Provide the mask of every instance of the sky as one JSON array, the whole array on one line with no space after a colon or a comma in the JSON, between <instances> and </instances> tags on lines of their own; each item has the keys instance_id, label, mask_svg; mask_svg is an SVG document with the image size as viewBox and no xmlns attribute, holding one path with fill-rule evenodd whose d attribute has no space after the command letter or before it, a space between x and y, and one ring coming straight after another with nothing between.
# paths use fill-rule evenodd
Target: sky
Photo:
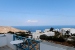
<instances>
[{"instance_id":1,"label":"sky","mask_svg":"<svg viewBox=\"0 0 75 50\"><path fill-rule=\"evenodd\" d=\"M0 26L43 26L58 25L75 25L75 0L0 0Z\"/></svg>"}]
</instances>

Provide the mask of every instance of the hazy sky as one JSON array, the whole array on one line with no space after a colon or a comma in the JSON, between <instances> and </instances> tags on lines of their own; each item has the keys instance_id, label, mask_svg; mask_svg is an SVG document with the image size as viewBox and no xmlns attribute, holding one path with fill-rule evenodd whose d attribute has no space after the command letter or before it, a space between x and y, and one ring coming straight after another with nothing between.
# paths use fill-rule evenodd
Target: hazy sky
<instances>
[{"instance_id":1,"label":"hazy sky","mask_svg":"<svg viewBox=\"0 0 75 50\"><path fill-rule=\"evenodd\" d=\"M33 26L48 25L75 25L75 0L0 0L0 25L3 26Z\"/></svg>"}]
</instances>

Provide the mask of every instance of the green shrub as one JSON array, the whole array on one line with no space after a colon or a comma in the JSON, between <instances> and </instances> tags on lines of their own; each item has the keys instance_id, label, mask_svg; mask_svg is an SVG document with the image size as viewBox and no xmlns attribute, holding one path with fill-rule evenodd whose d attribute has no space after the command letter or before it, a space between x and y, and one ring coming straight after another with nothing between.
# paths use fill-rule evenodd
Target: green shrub
<instances>
[{"instance_id":1,"label":"green shrub","mask_svg":"<svg viewBox=\"0 0 75 50\"><path fill-rule=\"evenodd\" d=\"M16 33L26 34L24 33L26 32L19 32L21 31L17 32Z\"/></svg>"},{"instance_id":2,"label":"green shrub","mask_svg":"<svg viewBox=\"0 0 75 50\"><path fill-rule=\"evenodd\" d=\"M51 40L61 42L65 42L65 39L62 37L52 36L40 35L40 39L47 40Z\"/></svg>"},{"instance_id":3,"label":"green shrub","mask_svg":"<svg viewBox=\"0 0 75 50\"><path fill-rule=\"evenodd\" d=\"M54 38L53 36L51 40L61 42L65 42L65 39L62 37L58 37L54 36Z\"/></svg>"},{"instance_id":4,"label":"green shrub","mask_svg":"<svg viewBox=\"0 0 75 50\"><path fill-rule=\"evenodd\" d=\"M49 36L48 39L48 40L52 40L53 38L53 36Z\"/></svg>"},{"instance_id":5,"label":"green shrub","mask_svg":"<svg viewBox=\"0 0 75 50\"><path fill-rule=\"evenodd\" d=\"M50 30L51 31L53 31L55 29L51 27Z\"/></svg>"},{"instance_id":6,"label":"green shrub","mask_svg":"<svg viewBox=\"0 0 75 50\"><path fill-rule=\"evenodd\" d=\"M5 33L0 33L0 34L4 34Z\"/></svg>"},{"instance_id":7,"label":"green shrub","mask_svg":"<svg viewBox=\"0 0 75 50\"><path fill-rule=\"evenodd\" d=\"M72 44L75 48L75 41L73 41Z\"/></svg>"},{"instance_id":8,"label":"green shrub","mask_svg":"<svg viewBox=\"0 0 75 50\"><path fill-rule=\"evenodd\" d=\"M10 31L8 33L14 34L14 32Z\"/></svg>"},{"instance_id":9,"label":"green shrub","mask_svg":"<svg viewBox=\"0 0 75 50\"><path fill-rule=\"evenodd\" d=\"M69 38L71 36L69 35L63 35L64 38Z\"/></svg>"},{"instance_id":10,"label":"green shrub","mask_svg":"<svg viewBox=\"0 0 75 50\"><path fill-rule=\"evenodd\" d=\"M52 39L54 41L58 41L58 39L55 35Z\"/></svg>"},{"instance_id":11,"label":"green shrub","mask_svg":"<svg viewBox=\"0 0 75 50\"><path fill-rule=\"evenodd\" d=\"M63 37L59 37L58 40L60 42L65 42L65 39Z\"/></svg>"},{"instance_id":12,"label":"green shrub","mask_svg":"<svg viewBox=\"0 0 75 50\"><path fill-rule=\"evenodd\" d=\"M19 34L15 34L18 36L26 37L31 36L29 34L21 33Z\"/></svg>"},{"instance_id":13,"label":"green shrub","mask_svg":"<svg viewBox=\"0 0 75 50\"><path fill-rule=\"evenodd\" d=\"M75 36L75 34L72 34L72 36Z\"/></svg>"},{"instance_id":14,"label":"green shrub","mask_svg":"<svg viewBox=\"0 0 75 50\"><path fill-rule=\"evenodd\" d=\"M72 44L74 42L72 41L67 41L67 43Z\"/></svg>"},{"instance_id":15,"label":"green shrub","mask_svg":"<svg viewBox=\"0 0 75 50\"><path fill-rule=\"evenodd\" d=\"M45 35L40 35L40 39L47 40L48 37Z\"/></svg>"}]
</instances>

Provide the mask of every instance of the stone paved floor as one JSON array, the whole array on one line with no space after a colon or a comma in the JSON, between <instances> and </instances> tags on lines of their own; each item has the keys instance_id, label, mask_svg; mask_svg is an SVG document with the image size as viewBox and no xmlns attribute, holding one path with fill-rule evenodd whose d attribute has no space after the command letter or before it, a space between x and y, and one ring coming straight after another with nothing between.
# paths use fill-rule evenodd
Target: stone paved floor
<instances>
[{"instance_id":1,"label":"stone paved floor","mask_svg":"<svg viewBox=\"0 0 75 50\"><path fill-rule=\"evenodd\" d=\"M4 47L0 47L0 50L14 50L12 49L7 46L2 46Z\"/></svg>"}]
</instances>

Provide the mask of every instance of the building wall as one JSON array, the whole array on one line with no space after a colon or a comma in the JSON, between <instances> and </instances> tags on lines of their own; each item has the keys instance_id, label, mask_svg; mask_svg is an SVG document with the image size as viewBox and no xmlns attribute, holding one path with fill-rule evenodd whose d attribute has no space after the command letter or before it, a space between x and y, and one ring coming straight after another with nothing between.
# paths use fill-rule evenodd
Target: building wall
<instances>
[{"instance_id":1,"label":"building wall","mask_svg":"<svg viewBox=\"0 0 75 50\"><path fill-rule=\"evenodd\" d=\"M40 33L42 31L40 30L36 30L36 33Z\"/></svg>"},{"instance_id":2,"label":"building wall","mask_svg":"<svg viewBox=\"0 0 75 50\"><path fill-rule=\"evenodd\" d=\"M40 45L40 50L75 50L75 48L71 47L58 44L57 44L50 42L52 43L45 41L43 42L41 42Z\"/></svg>"},{"instance_id":3,"label":"building wall","mask_svg":"<svg viewBox=\"0 0 75 50\"><path fill-rule=\"evenodd\" d=\"M49 32L50 29L45 29L44 32Z\"/></svg>"},{"instance_id":4,"label":"building wall","mask_svg":"<svg viewBox=\"0 0 75 50\"><path fill-rule=\"evenodd\" d=\"M44 32L46 33L42 33L48 36L54 36L56 34L53 32Z\"/></svg>"},{"instance_id":5,"label":"building wall","mask_svg":"<svg viewBox=\"0 0 75 50\"><path fill-rule=\"evenodd\" d=\"M0 34L0 47L7 45L9 47L14 50L16 50L15 46L9 43L12 41L13 41L13 34L4 34L7 36L3 36L3 34Z\"/></svg>"},{"instance_id":6,"label":"building wall","mask_svg":"<svg viewBox=\"0 0 75 50\"><path fill-rule=\"evenodd\" d=\"M40 38L40 35L42 35L42 33L36 33L32 34L32 35L35 40Z\"/></svg>"},{"instance_id":7,"label":"building wall","mask_svg":"<svg viewBox=\"0 0 75 50\"><path fill-rule=\"evenodd\" d=\"M12 41L13 41L13 34L6 34L7 44L8 46L14 50L16 50L16 46L9 43Z\"/></svg>"},{"instance_id":8,"label":"building wall","mask_svg":"<svg viewBox=\"0 0 75 50\"><path fill-rule=\"evenodd\" d=\"M75 34L75 28L63 28L59 31L64 35L65 34L67 30L71 32L68 34L72 35L70 34Z\"/></svg>"},{"instance_id":9,"label":"building wall","mask_svg":"<svg viewBox=\"0 0 75 50\"><path fill-rule=\"evenodd\" d=\"M40 50L67 50L62 48L61 48L49 45L42 43L40 43Z\"/></svg>"},{"instance_id":10,"label":"building wall","mask_svg":"<svg viewBox=\"0 0 75 50\"><path fill-rule=\"evenodd\" d=\"M75 29L70 29L70 33L75 34Z\"/></svg>"},{"instance_id":11,"label":"building wall","mask_svg":"<svg viewBox=\"0 0 75 50\"><path fill-rule=\"evenodd\" d=\"M60 30L60 34L61 32L64 36L67 30L70 31L71 28L63 28L61 29Z\"/></svg>"},{"instance_id":12,"label":"building wall","mask_svg":"<svg viewBox=\"0 0 75 50\"><path fill-rule=\"evenodd\" d=\"M7 45L7 43L6 36L2 36L4 37L0 36L0 47ZM0 35L1 35L1 34L0 33Z\"/></svg>"}]
</instances>

